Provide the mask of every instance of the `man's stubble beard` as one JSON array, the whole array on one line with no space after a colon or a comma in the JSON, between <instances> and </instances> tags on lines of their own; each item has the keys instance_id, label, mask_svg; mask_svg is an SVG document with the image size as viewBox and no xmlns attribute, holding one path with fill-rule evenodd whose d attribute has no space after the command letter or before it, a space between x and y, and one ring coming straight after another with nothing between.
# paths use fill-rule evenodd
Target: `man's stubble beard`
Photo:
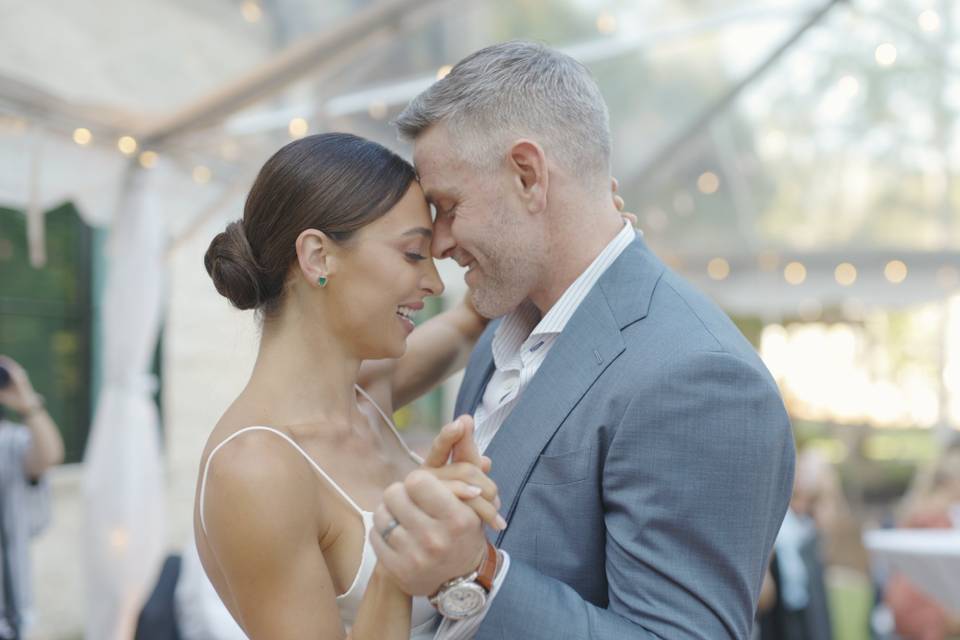
<instances>
[{"instance_id":1,"label":"man's stubble beard","mask_svg":"<svg viewBox=\"0 0 960 640\"><path fill-rule=\"evenodd\" d=\"M536 264L524 250L517 247L500 246L495 254L490 254L490 263L497 265L495 270L481 270L481 281L473 291L472 302L479 313L485 317L493 319L511 312L527 299L536 281Z\"/></svg>"}]
</instances>

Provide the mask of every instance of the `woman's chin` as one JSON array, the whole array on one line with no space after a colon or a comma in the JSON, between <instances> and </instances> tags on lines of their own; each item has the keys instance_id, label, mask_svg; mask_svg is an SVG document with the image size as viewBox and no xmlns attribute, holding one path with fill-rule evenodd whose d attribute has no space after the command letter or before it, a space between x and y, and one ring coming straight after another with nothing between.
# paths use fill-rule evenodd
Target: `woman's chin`
<instances>
[{"instance_id":1,"label":"woman's chin","mask_svg":"<svg viewBox=\"0 0 960 640\"><path fill-rule=\"evenodd\" d=\"M384 354L378 357L382 359L396 359L402 357L405 353L407 349L407 340L405 335L401 337L398 337L388 345L384 345Z\"/></svg>"},{"instance_id":2,"label":"woman's chin","mask_svg":"<svg viewBox=\"0 0 960 640\"><path fill-rule=\"evenodd\" d=\"M392 354L386 357L397 359L401 357L405 354L407 347L407 341L404 337L392 350Z\"/></svg>"},{"instance_id":3,"label":"woman's chin","mask_svg":"<svg viewBox=\"0 0 960 640\"><path fill-rule=\"evenodd\" d=\"M362 351L360 358L362 361L373 360L396 359L401 357L405 354L407 347L406 337L397 336L387 344L373 344L367 343L367 348Z\"/></svg>"}]
</instances>

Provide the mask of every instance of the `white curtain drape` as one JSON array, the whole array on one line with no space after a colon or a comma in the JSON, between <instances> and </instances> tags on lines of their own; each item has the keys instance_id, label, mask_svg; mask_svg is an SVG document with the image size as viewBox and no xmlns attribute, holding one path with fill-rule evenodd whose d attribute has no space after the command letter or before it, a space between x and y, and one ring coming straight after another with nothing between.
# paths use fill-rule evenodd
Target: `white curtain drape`
<instances>
[{"instance_id":1,"label":"white curtain drape","mask_svg":"<svg viewBox=\"0 0 960 640\"><path fill-rule=\"evenodd\" d=\"M165 234L159 194L151 194L150 172L131 167L125 179L109 242L108 269L102 317L103 382L85 455L83 487L86 519L82 550L86 573L86 640L131 640L138 614L159 572L165 549L164 514L164 492L160 446L158 410L153 398L157 383L150 371L160 329L163 304Z\"/></svg>"}]
</instances>

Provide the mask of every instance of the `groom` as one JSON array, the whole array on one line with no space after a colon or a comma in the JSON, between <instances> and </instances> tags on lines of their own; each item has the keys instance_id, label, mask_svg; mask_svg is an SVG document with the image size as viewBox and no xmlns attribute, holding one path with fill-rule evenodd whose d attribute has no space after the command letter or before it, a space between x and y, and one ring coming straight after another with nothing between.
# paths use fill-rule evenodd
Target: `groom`
<instances>
[{"instance_id":1,"label":"groom","mask_svg":"<svg viewBox=\"0 0 960 640\"><path fill-rule=\"evenodd\" d=\"M389 540L371 535L382 564L411 594L436 594L442 612L461 608L462 621L445 620L438 637L492 639L749 638L768 555L789 501L795 453L789 422L773 380L751 346L718 308L660 262L610 202L610 138L607 107L586 68L569 57L539 44L512 42L478 50L414 100L396 121L402 135L414 141L414 157L422 188L436 211L432 254L464 265L476 308L493 321L474 350L458 396L456 412L474 415L476 445L491 459L508 527L489 536L499 555L487 556L487 542L473 513L428 473L418 472L388 490L375 518L378 531L390 530Z\"/></svg>"}]
</instances>

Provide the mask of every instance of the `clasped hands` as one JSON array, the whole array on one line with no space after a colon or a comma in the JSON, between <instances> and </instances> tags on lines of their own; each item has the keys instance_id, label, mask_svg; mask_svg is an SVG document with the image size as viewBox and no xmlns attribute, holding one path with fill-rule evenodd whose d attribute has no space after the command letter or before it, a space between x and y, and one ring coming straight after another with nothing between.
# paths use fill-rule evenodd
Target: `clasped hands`
<instances>
[{"instance_id":1,"label":"clasped hands","mask_svg":"<svg viewBox=\"0 0 960 640\"><path fill-rule=\"evenodd\" d=\"M385 489L383 501L374 512L374 527L370 534L370 540L377 554L380 566L403 591L413 596L424 596L434 594L445 581L471 573L481 564L486 548L484 523L500 531L507 525L498 511L501 505L496 485L487 475L491 466L490 459L480 455L473 438L473 419L465 414L443 427L433 442L421 468L410 473L403 482L395 482Z\"/></svg>"}]
</instances>

